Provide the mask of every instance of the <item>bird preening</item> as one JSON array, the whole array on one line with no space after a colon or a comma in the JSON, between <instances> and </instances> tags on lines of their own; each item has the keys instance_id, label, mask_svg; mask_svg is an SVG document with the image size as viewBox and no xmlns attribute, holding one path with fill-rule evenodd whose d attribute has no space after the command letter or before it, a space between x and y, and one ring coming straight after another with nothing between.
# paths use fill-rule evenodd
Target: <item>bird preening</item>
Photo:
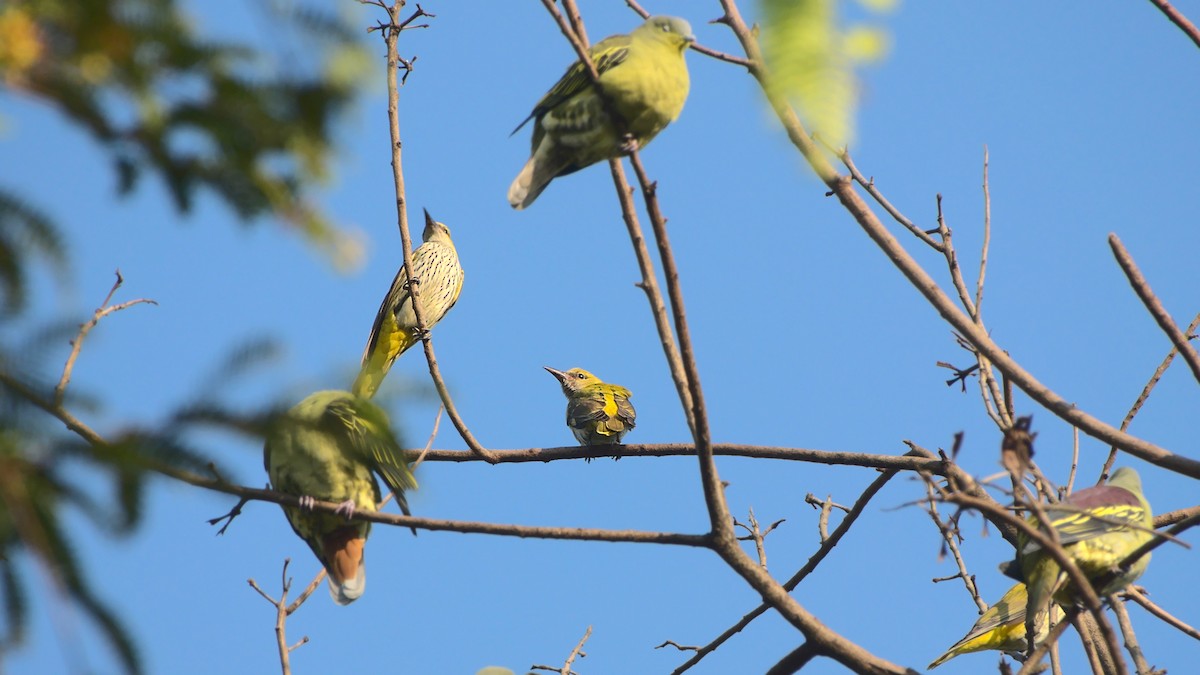
<instances>
[{"instance_id":1,"label":"bird preening","mask_svg":"<svg viewBox=\"0 0 1200 675\"><path fill-rule=\"evenodd\" d=\"M534 124L531 146L531 156L509 188L508 201L514 209L527 209L554 178L570 174L595 163L627 154L631 149L644 147L664 128L679 116L689 92L689 78L684 53L695 40L689 22L677 17L653 16L629 34L610 36L592 46L588 53L599 75L600 93L581 61L576 61L542 98L513 134L532 119Z\"/></svg>"},{"instance_id":2,"label":"bird preening","mask_svg":"<svg viewBox=\"0 0 1200 675\"><path fill-rule=\"evenodd\" d=\"M544 368L558 380L567 399L566 422L578 442L583 446L620 444L625 435L635 427L636 412L630 402L631 392L624 387L604 382L591 373L580 368L574 368L564 372L548 367Z\"/></svg>"},{"instance_id":3,"label":"bird preening","mask_svg":"<svg viewBox=\"0 0 1200 675\"><path fill-rule=\"evenodd\" d=\"M357 511L377 512L382 495L375 474L384 480L405 515L410 515L404 493L418 486L383 410L368 400L344 391L328 390L311 394L275 421L264 443L264 464L273 490L300 497L300 507L284 506L283 511L296 534L305 541L329 575L329 590L336 604L345 605L360 597L365 589L365 543L371 529L370 522L349 520ZM314 500L339 503L337 514L312 510Z\"/></svg>"}]
</instances>

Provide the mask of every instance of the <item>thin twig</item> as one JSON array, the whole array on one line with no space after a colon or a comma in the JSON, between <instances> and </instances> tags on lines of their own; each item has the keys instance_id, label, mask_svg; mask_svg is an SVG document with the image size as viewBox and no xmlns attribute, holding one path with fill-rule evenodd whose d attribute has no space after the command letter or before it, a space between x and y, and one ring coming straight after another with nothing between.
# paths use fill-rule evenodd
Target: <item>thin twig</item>
<instances>
[{"instance_id":1,"label":"thin twig","mask_svg":"<svg viewBox=\"0 0 1200 675\"><path fill-rule=\"evenodd\" d=\"M1121 632L1125 647L1133 662L1138 675L1154 675L1154 671L1146 660L1135 634L1129 615L1122 600L1115 595L1110 597L1109 601L1117 620L1118 626Z\"/></svg>"},{"instance_id":2,"label":"thin twig","mask_svg":"<svg viewBox=\"0 0 1200 675\"><path fill-rule=\"evenodd\" d=\"M765 537L787 519L780 519L770 524L765 530L761 529L753 510L749 508L748 524L743 524L735 518L734 523L735 527L740 527L747 531L747 535L738 538L739 541L753 541L755 545L759 563L763 568L767 570L767 557L765 551Z\"/></svg>"},{"instance_id":3,"label":"thin twig","mask_svg":"<svg viewBox=\"0 0 1200 675\"><path fill-rule=\"evenodd\" d=\"M410 300L416 323L416 331L422 341L430 376L448 415L464 441L471 450L489 463L495 463L494 456L475 439L456 409L440 371L420 300L420 280L414 273L412 257L412 241L409 231L405 185L402 164L402 148L399 124L399 88L397 80L397 71L402 62L397 52L397 43L400 33L417 16L431 16L418 5L415 14L404 22L399 18L404 2L396 2L390 5L380 5L387 11L390 23L381 28L386 47L388 68L387 79L389 128L391 141L391 155L399 230L402 242L403 264L408 281Z\"/></svg>"},{"instance_id":4,"label":"thin twig","mask_svg":"<svg viewBox=\"0 0 1200 675\"><path fill-rule=\"evenodd\" d=\"M769 82L769 74L763 65L761 49L755 35L745 23L732 0L720 0L725 13L718 21L729 26L743 47L750 62L749 71L759 82L764 93L783 126L788 138L804 157L816 175L829 187L849 213L888 258L951 326L968 339L1013 383L1046 409L1095 438L1118 447L1139 458L1166 469L1200 479L1200 461L1170 452L1154 444L1120 431L1079 409L1040 382L1013 359L951 301L938 285L886 229L863 199L854 191L852 178L838 174L811 140L791 105Z\"/></svg>"},{"instance_id":5,"label":"thin twig","mask_svg":"<svg viewBox=\"0 0 1200 675\"><path fill-rule=\"evenodd\" d=\"M589 638L592 632L592 627L590 624L586 629L585 633L568 657L560 671L560 675L569 675L572 673L571 666L577 657L586 656L582 650L584 645Z\"/></svg>"},{"instance_id":6,"label":"thin twig","mask_svg":"<svg viewBox=\"0 0 1200 675\"><path fill-rule=\"evenodd\" d=\"M248 584L262 597L276 609L275 633L282 674L290 675L290 651L308 642L309 638L305 636L294 645L288 646L286 635L286 618L295 610L287 606L287 595L290 589L292 581L287 574L290 558L285 558L282 569L281 596L277 601L268 594L252 579L248 579ZM294 606L298 607L304 600L298 600Z\"/></svg>"},{"instance_id":7,"label":"thin twig","mask_svg":"<svg viewBox=\"0 0 1200 675\"><path fill-rule=\"evenodd\" d=\"M975 307L975 318L977 323L982 321L982 312L981 308L987 267L991 233L991 209L989 179L989 158L988 149L985 144L983 163L983 182L982 186L984 201L984 216L983 239L981 248L979 272L976 284L976 291L974 303Z\"/></svg>"},{"instance_id":8,"label":"thin twig","mask_svg":"<svg viewBox=\"0 0 1200 675\"><path fill-rule=\"evenodd\" d=\"M609 159L610 169L625 224L629 233L642 277L639 287L646 293L665 355L692 435L697 433L691 391L681 355L671 328L665 303L632 199L632 192L619 158ZM598 73L591 59L578 10L574 2L567 0L563 2L564 11L571 17L570 21L559 12L554 0L543 0L543 4L573 48L588 74L614 127L620 131L626 124L604 93Z\"/></svg>"},{"instance_id":9,"label":"thin twig","mask_svg":"<svg viewBox=\"0 0 1200 675\"><path fill-rule=\"evenodd\" d=\"M949 550L958 569L958 574L940 579L933 579L934 582L961 578L967 591L976 605L981 615L987 610L988 606L979 593L975 580L975 576L969 573L958 545L959 534L957 524L952 527L946 522L942 520L937 510L937 501L934 497L935 486L931 479L925 482L929 498L926 507L927 512L939 530L943 543L943 552Z\"/></svg>"},{"instance_id":10,"label":"thin twig","mask_svg":"<svg viewBox=\"0 0 1200 675\"><path fill-rule=\"evenodd\" d=\"M642 190L659 251L681 354L695 422L693 433L705 500L709 515L711 528L726 556L734 558L740 557L739 566L753 563L736 544L721 482L714 462L705 401L701 386L676 264L666 228L666 219L660 211L656 193L656 183L649 179L637 152L632 152L629 158ZM759 567L753 566L755 574L762 574L760 582L769 578ZM565 4L574 0L563 0Z\"/></svg>"},{"instance_id":11,"label":"thin twig","mask_svg":"<svg viewBox=\"0 0 1200 675\"><path fill-rule=\"evenodd\" d=\"M885 470L867 487L839 524L806 563L789 579L783 585L789 592L798 586L828 555L837 545L863 512L870 501L896 474L897 470ZM763 603L744 615L739 621L702 647L695 650L696 654L673 671L671 675L680 675L695 665L771 608L769 604ZM909 453L914 459L923 452L915 449Z\"/></svg>"},{"instance_id":12,"label":"thin twig","mask_svg":"<svg viewBox=\"0 0 1200 675\"><path fill-rule=\"evenodd\" d=\"M1120 428L1123 431L1127 430L1135 417L1140 411L1159 381L1173 361L1178 351L1173 345L1150 378L1122 421ZM1189 325L1185 335L1189 340L1196 335L1196 331L1200 324L1200 313L1198 313ZM1114 463L1118 451L1116 447L1112 447L1103 468L1103 472L1106 476Z\"/></svg>"},{"instance_id":13,"label":"thin twig","mask_svg":"<svg viewBox=\"0 0 1200 675\"><path fill-rule=\"evenodd\" d=\"M435 418L430 435L425 446L420 454L412 463L410 469L415 471L418 466L423 463L431 449L439 431L442 414L445 410L444 405L439 407L438 411Z\"/></svg>"},{"instance_id":14,"label":"thin twig","mask_svg":"<svg viewBox=\"0 0 1200 675\"><path fill-rule=\"evenodd\" d=\"M872 198L898 223L906 228L913 235L936 251L944 252L945 248L944 244L934 239L922 228L917 225L890 202L876 186L873 178L869 179L862 174L852 160L848 149L840 149L830 148L845 166L854 180L863 187Z\"/></svg>"},{"instance_id":15,"label":"thin twig","mask_svg":"<svg viewBox=\"0 0 1200 675\"><path fill-rule=\"evenodd\" d=\"M1134 291L1188 365L1196 381L1200 384L1200 356L1160 302L1131 256L1116 234L1110 234L1108 240L1119 265L1126 276Z\"/></svg>"},{"instance_id":16,"label":"thin twig","mask_svg":"<svg viewBox=\"0 0 1200 675\"><path fill-rule=\"evenodd\" d=\"M1180 12L1166 0L1150 0L1168 19L1183 31L1185 35L1191 39L1200 48L1200 30Z\"/></svg>"},{"instance_id":17,"label":"thin twig","mask_svg":"<svg viewBox=\"0 0 1200 675\"><path fill-rule=\"evenodd\" d=\"M140 298L128 301L115 305L109 305L115 293L123 284L123 276L118 268L115 272L116 279L101 305L95 310L91 319L80 326L80 330L76 336L70 343L72 348L64 365L60 379L54 391L54 405L61 407L64 402L66 389L70 381L76 361L81 351L84 340L93 328L106 316L138 304L158 305L153 299Z\"/></svg>"},{"instance_id":18,"label":"thin twig","mask_svg":"<svg viewBox=\"0 0 1200 675\"><path fill-rule=\"evenodd\" d=\"M1152 601L1137 588L1130 586L1123 591L1123 595L1141 606L1153 615L1192 638L1200 641L1200 631L1174 616Z\"/></svg>"},{"instance_id":19,"label":"thin twig","mask_svg":"<svg viewBox=\"0 0 1200 675\"><path fill-rule=\"evenodd\" d=\"M628 184L621 161L614 159L609 162L614 184L621 206L623 216L643 279L636 285L643 290L647 297L663 351L685 414L690 433L695 434L695 423L690 391L680 355L653 263L632 200L632 189Z\"/></svg>"}]
</instances>

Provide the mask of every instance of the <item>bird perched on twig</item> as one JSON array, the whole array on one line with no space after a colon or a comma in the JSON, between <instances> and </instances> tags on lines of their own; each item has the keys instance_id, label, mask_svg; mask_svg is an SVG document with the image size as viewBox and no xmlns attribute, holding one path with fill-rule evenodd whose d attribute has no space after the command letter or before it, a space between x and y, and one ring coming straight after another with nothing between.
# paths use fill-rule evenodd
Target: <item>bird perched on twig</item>
<instances>
[{"instance_id":1,"label":"bird perched on twig","mask_svg":"<svg viewBox=\"0 0 1200 675\"><path fill-rule=\"evenodd\" d=\"M377 313L362 359L361 369L352 386L355 395L365 398L373 396L395 360L420 339L411 299L410 284L402 264ZM461 293L464 275L448 226L436 221L425 211L425 225L422 237L423 243L412 252L413 272L418 282L418 294L426 329L432 329L455 304Z\"/></svg>"},{"instance_id":2,"label":"bird perched on twig","mask_svg":"<svg viewBox=\"0 0 1200 675\"><path fill-rule=\"evenodd\" d=\"M624 387L604 382L588 371L576 367L565 372L548 367L544 368L560 382L567 400L566 423L580 444L585 446L596 445L617 445L635 425L636 412L629 400L632 394Z\"/></svg>"},{"instance_id":3,"label":"bird perched on twig","mask_svg":"<svg viewBox=\"0 0 1200 675\"><path fill-rule=\"evenodd\" d=\"M984 650L995 650L1021 654L1027 649L1026 632L1027 589L1023 583L1017 583L1005 593L1003 597L984 612L967 634L927 667L932 669L959 655ZM1048 623L1043 616L1038 625L1034 644L1043 641L1048 633Z\"/></svg>"},{"instance_id":4,"label":"bird perched on twig","mask_svg":"<svg viewBox=\"0 0 1200 675\"><path fill-rule=\"evenodd\" d=\"M296 534L306 542L328 573L330 594L339 606L357 600L365 590L364 546L372 525L368 522L348 520L358 511L377 511L382 496L374 474L382 477L405 515L410 515L404 493L418 486L390 427L386 414L372 402L344 391L329 390L312 393L275 422L264 443L264 464L274 490L300 497L301 507L283 506L283 511ZM313 511L313 501L339 502L338 515Z\"/></svg>"},{"instance_id":5,"label":"bird perched on twig","mask_svg":"<svg viewBox=\"0 0 1200 675\"><path fill-rule=\"evenodd\" d=\"M1133 468L1123 467L1114 472L1107 483L1077 491L1059 503L1045 505L1044 511L1057 535L1060 545L1090 581L1102 584L1094 590L1103 597L1123 589L1143 574L1150 559L1149 553L1143 556L1126 569L1119 566L1123 560L1154 537L1152 511L1143 493L1139 475ZM1077 596L1058 562L1037 543L1019 534L1016 560L1001 567L1004 573L1024 582L1028 588L1029 606L1039 618L1052 600L1066 607L1076 603ZM1037 523L1037 516L1030 516L1031 525Z\"/></svg>"},{"instance_id":6,"label":"bird perched on twig","mask_svg":"<svg viewBox=\"0 0 1200 675\"><path fill-rule=\"evenodd\" d=\"M664 128L679 116L688 95L689 79L683 52L695 40L688 22L678 17L654 16L629 34L611 36L591 46L589 55L596 68L604 98L599 94L582 62L576 61L513 132L514 134L531 119L535 120L531 146L531 157L509 188L508 201L513 208L520 210L530 206L552 179L571 173L603 160L614 158L646 145ZM610 117L613 112L621 119L615 121Z\"/></svg>"}]
</instances>

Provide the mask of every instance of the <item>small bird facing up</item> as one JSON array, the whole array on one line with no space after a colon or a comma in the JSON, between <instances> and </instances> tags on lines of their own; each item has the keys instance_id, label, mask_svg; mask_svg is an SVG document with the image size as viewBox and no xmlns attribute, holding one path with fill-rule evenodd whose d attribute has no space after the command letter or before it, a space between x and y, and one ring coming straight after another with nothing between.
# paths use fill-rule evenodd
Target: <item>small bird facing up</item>
<instances>
[{"instance_id":1,"label":"small bird facing up","mask_svg":"<svg viewBox=\"0 0 1200 675\"><path fill-rule=\"evenodd\" d=\"M403 491L417 488L417 483L390 428L386 413L371 402L344 391L329 390L312 393L275 422L264 443L264 464L274 490L300 497L301 507L283 506L283 510L295 533L307 543L328 573L330 594L338 605L346 605L361 596L365 589L364 546L372 525L368 522L347 520L357 511L376 511L382 495L374 474L378 473L393 492L404 514L410 515ZM338 515L312 511L313 501L339 502Z\"/></svg>"},{"instance_id":2,"label":"small bird facing up","mask_svg":"<svg viewBox=\"0 0 1200 675\"><path fill-rule=\"evenodd\" d=\"M581 445L618 445L627 432L634 428L636 413L629 400L632 395L629 390L621 386L604 382L588 371L578 368L574 368L565 372L545 367L560 383L567 399L566 422Z\"/></svg>"},{"instance_id":3,"label":"small bird facing up","mask_svg":"<svg viewBox=\"0 0 1200 675\"><path fill-rule=\"evenodd\" d=\"M1139 474L1133 468L1123 467L1114 472L1107 483L1075 492L1059 503L1046 505L1044 510L1063 548L1091 582L1105 581L1096 593L1103 597L1123 589L1143 574L1150 559L1150 554L1142 556L1127 570L1119 569L1119 562L1154 537L1152 510L1143 494ZM1028 587L1029 606L1039 618L1052 600L1068 607L1076 602L1076 595L1060 565L1037 542L1019 534L1016 560L1002 567L1007 575L1020 577ZM1036 515L1027 520L1036 525Z\"/></svg>"},{"instance_id":4,"label":"small bird facing up","mask_svg":"<svg viewBox=\"0 0 1200 675\"><path fill-rule=\"evenodd\" d=\"M677 17L653 16L629 34L610 36L592 46L588 53L599 75L600 86L609 103L607 108L581 61L574 63L513 132L514 134L531 119L535 119L530 158L509 188L508 201L514 209L520 210L530 206L552 179L571 173L603 160L614 158L646 145L664 128L679 116L688 95L689 79L683 52L695 41L689 22ZM616 123L610 118L609 108L621 118ZM633 147L625 141L625 133L632 135Z\"/></svg>"},{"instance_id":5,"label":"small bird facing up","mask_svg":"<svg viewBox=\"0 0 1200 675\"><path fill-rule=\"evenodd\" d=\"M1023 583L1017 583L1005 593L1003 597L984 612L966 635L930 664L927 669L932 669L959 655L984 650L994 650L1021 654L1027 649L1026 632L1027 589ZM1036 643L1043 641L1048 633L1048 623L1043 616L1037 627Z\"/></svg>"},{"instance_id":6,"label":"small bird facing up","mask_svg":"<svg viewBox=\"0 0 1200 675\"><path fill-rule=\"evenodd\" d=\"M396 359L420 339L405 268L401 265L377 313L362 359L361 369L352 386L355 395L364 398L372 397ZM432 329L455 304L462 290L464 275L448 226L436 221L425 211L425 225L422 236L423 242L411 255L415 277L419 282L418 293L426 329Z\"/></svg>"}]
</instances>

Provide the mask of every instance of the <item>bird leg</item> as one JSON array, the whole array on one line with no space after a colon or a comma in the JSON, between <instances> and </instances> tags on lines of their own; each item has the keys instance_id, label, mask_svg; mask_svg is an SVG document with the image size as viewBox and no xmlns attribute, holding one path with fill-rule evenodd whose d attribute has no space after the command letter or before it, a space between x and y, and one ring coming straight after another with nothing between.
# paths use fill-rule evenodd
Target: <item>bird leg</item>
<instances>
[{"instance_id":1,"label":"bird leg","mask_svg":"<svg viewBox=\"0 0 1200 675\"><path fill-rule=\"evenodd\" d=\"M630 133L626 133L620 146L620 151L624 154L631 154L639 149L639 144L636 138Z\"/></svg>"},{"instance_id":2,"label":"bird leg","mask_svg":"<svg viewBox=\"0 0 1200 675\"><path fill-rule=\"evenodd\" d=\"M422 330L422 329L415 327L411 328L411 334L416 341L422 341L430 335L430 331L427 329Z\"/></svg>"},{"instance_id":3,"label":"bird leg","mask_svg":"<svg viewBox=\"0 0 1200 675\"><path fill-rule=\"evenodd\" d=\"M356 509L356 505L353 499L349 499L339 504L334 513L345 516L348 521L353 517Z\"/></svg>"},{"instance_id":4,"label":"bird leg","mask_svg":"<svg viewBox=\"0 0 1200 675\"><path fill-rule=\"evenodd\" d=\"M299 497L299 505L302 510L311 511L315 508L315 498L311 496L303 495Z\"/></svg>"}]
</instances>

